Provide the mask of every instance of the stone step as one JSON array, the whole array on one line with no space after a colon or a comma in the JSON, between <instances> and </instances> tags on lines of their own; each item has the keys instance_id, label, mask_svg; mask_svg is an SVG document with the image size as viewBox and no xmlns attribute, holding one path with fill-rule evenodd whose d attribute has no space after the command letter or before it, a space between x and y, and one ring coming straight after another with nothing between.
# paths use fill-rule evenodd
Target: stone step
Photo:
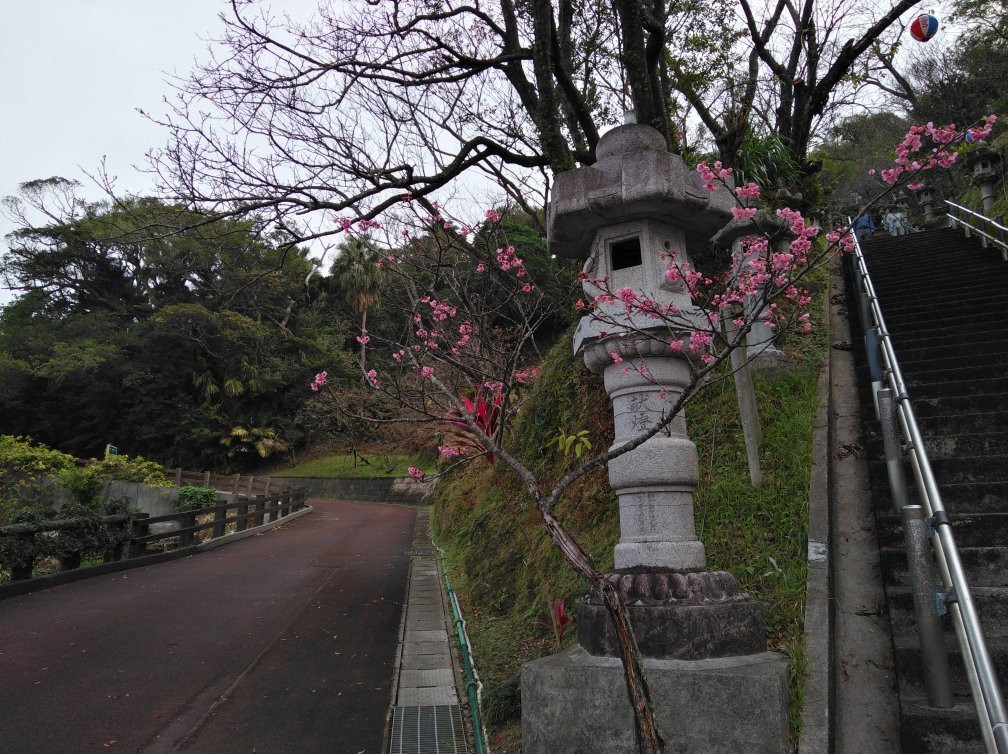
<instances>
[{"instance_id":1,"label":"stone step","mask_svg":"<svg viewBox=\"0 0 1008 754\"><path fill-rule=\"evenodd\" d=\"M998 411L1003 407L1008 405L1008 391L992 393L978 393L954 396L929 396L910 394L911 404L918 419L945 416L957 416Z\"/></svg>"},{"instance_id":2,"label":"stone step","mask_svg":"<svg viewBox=\"0 0 1008 754\"><path fill-rule=\"evenodd\" d=\"M978 547L959 547L959 554L965 570L968 583L973 587L1002 587L1008 584L1008 546L980 546ZM880 549L880 563L885 583L890 585L909 586L906 556L902 548L886 547Z\"/></svg>"},{"instance_id":3,"label":"stone step","mask_svg":"<svg viewBox=\"0 0 1008 754\"><path fill-rule=\"evenodd\" d=\"M969 514L974 515L984 515L1008 513L1008 481L994 482L987 481L961 484L944 484L939 479L939 490L943 504L950 516ZM873 507L877 513L888 513L892 511L891 499L887 481L874 483L872 487ZM912 476L907 480L910 485L910 505L920 502L913 484Z\"/></svg>"},{"instance_id":4,"label":"stone step","mask_svg":"<svg viewBox=\"0 0 1008 754\"><path fill-rule=\"evenodd\" d=\"M935 435L946 434L955 436L976 433L981 433L989 430L999 432L1008 430L1008 410L1002 411L981 412L961 414L954 414L924 417L916 415L918 425L925 437Z\"/></svg>"},{"instance_id":5,"label":"stone step","mask_svg":"<svg viewBox=\"0 0 1008 754\"><path fill-rule=\"evenodd\" d=\"M999 257L990 258L984 251L966 255L960 260L954 254L942 249L936 249L926 269L908 270L908 266L897 262L882 264L868 260L868 269L877 295L906 295L910 289L940 295L947 290L961 289L970 281L986 286L991 278L996 279L1008 273ZM944 270L940 268L950 265L971 267L969 277L964 280L960 269Z\"/></svg>"},{"instance_id":6,"label":"stone step","mask_svg":"<svg viewBox=\"0 0 1008 754\"><path fill-rule=\"evenodd\" d=\"M926 371L970 368L974 369L989 366L996 366L1008 372L1008 332L1002 340L988 342L981 352L964 352L961 346L938 349L933 347L925 349L903 349L896 347L896 356L901 370L905 376ZM1008 310L1008 301L1005 308Z\"/></svg>"},{"instance_id":7,"label":"stone step","mask_svg":"<svg viewBox=\"0 0 1008 754\"><path fill-rule=\"evenodd\" d=\"M958 382L966 386L976 383L986 384L982 380L1001 379L1008 380L1008 373L1003 364L995 363L990 363L983 365L974 365L956 366L949 368L924 368L908 369L901 367L908 391L912 396L919 387L947 383Z\"/></svg>"},{"instance_id":8,"label":"stone step","mask_svg":"<svg viewBox=\"0 0 1008 754\"><path fill-rule=\"evenodd\" d=\"M887 328L893 339L896 349L906 342L916 342L926 338L941 338L959 333L964 350L971 349L971 342L966 336L970 338L983 334L985 338L999 330L999 325L1003 326L1000 317L988 317L979 319L963 318L948 319L938 318L920 319L909 321L893 321L883 307L883 315Z\"/></svg>"},{"instance_id":9,"label":"stone step","mask_svg":"<svg viewBox=\"0 0 1008 754\"><path fill-rule=\"evenodd\" d=\"M982 456L958 456L947 458L929 458L931 468L943 498L947 487L955 489L955 485L968 484L989 484L993 482L1008 482L1008 456L1001 454ZM884 487L888 485L888 469L884 460L876 460L869 458L869 476L873 489L877 486ZM914 478L908 461L904 466L908 483L912 483Z\"/></svg>"},{"instance_id":10,"label":"stone step","mask_svg":"<svg viewBox=\"0 0 1008 754\"><path fill-rule=\"evenodd\" d=\"M1008 452L1008 431L992 431L987 433L953 434L935 436L925 435L925 447L930 460L943 460L967 457L996 456L1006 456Z\"/></svg>"},{"instance_id":11,"label":"stone step","mask_svg":"<svg viewBox=\"0 0 1008 754\"><path fill-rule=\"evenodd\" d=\"M963 259L961 264L972 268L968 277L964 280L959 270L951 272L935 269L949 263L949 257L938 251L930 269L922 272L906 272L906 266L873 265L869 262L869 272L875 292L880 297L906 295L911 291L918 291L927 296L940 296L949 291L965 290L969 281L973 281L985 290L989 290L991 281L1000 279L1008 273L1007 266L996 257L996 262L984 254L974 255ZM960 260L953 260L953 264L960 265Z\"/></svg>"},{"instance_id":12,"label":"stone step","mask_svg":"<svg viewBox=\"0 0 1008 754\"><path fill-rule=\"evenodd\" d=\"M1008 426L992 426L989 431L984 432L977 427L966 427L974 431L944 432L926 430L918 420L918 425L924 438L925 447L929 460L1002 455L1008 455ZM884 459L884 449L878 421L865 419L862 441L866 459L879 460Z\"/></svg>"},{"instance_id":13,"label":"stone step","mask_svg":"<svg viewBox=\"0 0 1008 754\"><path fill-rule=\"evenodd\" d=\"M1001 343L1005 337L1004 325L984 320L969 329L969 340L964 339L963 328L944 329L934 328L920 332L891 333L893 340L893 345L897 355L897 359L910 358L909 352L918 349L955 346L959 348L960 352L969 349L983 350L989 343ZM863 333L859 332L854 341L863 353Z\"/></svg>"},{"instance_id":14,"label":"stone step","mask_svg":"<svg viewBox=\"0 0 1008 754\"><path fill-rule=\"evenodd\" d=\"M979 728L976 711L972 697L957 697L953 709L936 709L928 707L926 695L901 695L901 749L907 754L984 754L985 750Z\"/></svg>"},{"instance_id":15,"label":"stone step","mask_svg":"<svg viewBox=\"0 0 1008 754\"><path fill-rule=\"evenodd\" d=\"M980 619L982 629L986 638L1008 640L1008 589L1001 587L971 587L971 594ZM909 587L894 587L887 589L887 597L894 634L898 636L916 636L916 624L912 596ZM951 630L949 621L944 619L948 625Z\"/></svg>"},{"instance_id":16,"label":"stone step","mask_svg":"<svg viewBox=\"0 0 1008 754\"><path fill-rule=\"evenodd\" d=\"M968 307L935 307L928 310L906 312L898 308L894 309L887 301L883 314L889 332L894 335L904 332L912 332L935 328L953 328L962 329L984 324L1002 322L1005 312L1005 298L1003 295L995 300L989 300L984 303L974 306L972 301Z\"/></svg>"},{"instance_id":17,"label":"stone step","mask_svg":"<svg viewBox=\"0 0 1008 754\"><path fill-rule=\"evenodd\" d=\"M951 397L956 398L975 396L989 396L1008 392L1008 374L1003 376L991 377L983 377L967 380L955 380L930 382L923 384L908 385L908 391L912 401ZM987 402L987 408L993 407L992 402Z\"/></svg>"},{"instance_id":18,"label":"stone step","mask_svg":"<svg viewBox=\"0 0 1008 754\"><path fill-rule=\"evenodd\" d=\"M901 695L924 696L926 692L924 666L916 631L898 635L894 634L894 655L896 664L898 681ZM957 696L969 696L970 689L958 641L950 629L945 635L953 692ZM1008 637L984 637L987 648L996 672L1003 685L1003 681L1008 664Z\"/></svg>"},{"instance_id":19,"label":"stone step","mask_svg":"<svg viewBox=\"0 0 1008 754\"><path fill-rule=\"evenodd\" d=\"M959 286L947 288L929 299L922 299L915 291L907 293L896 290L884 292L885 307L897 316L916 314L930 315L936 310L959 308L964 292L969 291L971 301L980 306L1002 302L1008 298L1001 280L990 281L978 282L978 286L960 290ZM876 289L876 293L882 302L883 293ZM882 314L886 317L886 309Z\"/></svg>"},{"instance_id":20,"label":"stone step","mask_svg":"<svg viewBox=\"0 0 1008 754\"><path fill-rule=\"evenodd\" d=\"M992 546L1008 542L1008 512L1003 513L950 513L954 540L958 547L975 546ZM879 545L892 548L898 548L903 546L902 518L887 508L876 511L876 529Z\"/></svg>"}]
</instances>

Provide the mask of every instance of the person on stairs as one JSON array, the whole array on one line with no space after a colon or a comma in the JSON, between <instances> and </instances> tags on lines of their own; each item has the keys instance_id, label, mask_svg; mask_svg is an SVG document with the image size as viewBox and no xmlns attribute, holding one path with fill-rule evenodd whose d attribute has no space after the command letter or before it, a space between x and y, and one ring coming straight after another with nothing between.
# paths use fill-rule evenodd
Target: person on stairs
<instances>
[{"instance_id":1,"label":"person on stairs","mask_svg":"<svg viewBox=\"0 0 1008 754\"><path fill-rule=\"evenodd\" d=\"M876 227L869 212L865 212L863 207L859 207L860 214L855 221L854 226L854 232L859 244L863 242L865 238L871 234Z\"/></svg>"}]
</instances>

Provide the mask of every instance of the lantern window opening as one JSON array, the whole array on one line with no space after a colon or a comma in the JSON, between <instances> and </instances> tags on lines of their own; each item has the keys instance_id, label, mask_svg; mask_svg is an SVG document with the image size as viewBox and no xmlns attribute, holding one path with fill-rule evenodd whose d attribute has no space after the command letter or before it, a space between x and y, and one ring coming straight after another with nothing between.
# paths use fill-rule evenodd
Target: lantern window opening
<instances>
[{"instance_id":1,"label":"lantern window opening","mask_svg":"<svg viewBox=\"0 0 1008 754\"><path fill-rule=\"evenodd\" d=\"M612 272L613 271L635 267L642 265L642 254L640 236L635 236L611 242L609 246Z\"/></svg>"}]
</instances>

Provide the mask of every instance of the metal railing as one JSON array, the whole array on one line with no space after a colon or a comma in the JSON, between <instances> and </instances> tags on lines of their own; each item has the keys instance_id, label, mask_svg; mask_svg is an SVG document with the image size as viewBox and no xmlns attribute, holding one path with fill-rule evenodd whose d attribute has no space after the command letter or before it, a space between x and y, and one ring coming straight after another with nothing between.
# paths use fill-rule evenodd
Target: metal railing
<instances>
[{"instance_id":1,"label":"metal railing","mask_svg":"<svg viewBox=\"0 0 1008 754\"><path fill-rule=\"evenodd\" d=\"M1008 227L982 214L950 201L944 200L950 209L947 215L953 227L958 227L964 230L967 237L975 235L979 237L984 248L992 244L1000 250L1002 260L1008 262Z\"/></svg>"},{"instance_id":2,"label":"metal railing","mask_svg":"<svg viewBox=\"0 0 1008 754\"><path fill-rule=\"evenodd\" d=\"M998 754L1008 754L1008 721L1002 696L949 520L925 448L924 440L911 407L905 381L859 243L855 240L853 256L855 283L875 397L875 407L881 423L894 504L903 517L909 569L924 663L929 702L934 707L952 707L951 685L947 665L947 655L938 616L947 609L951 616L987 751ZM907 505L906 484L903 474L903 458L909 460L923 506ZM924 542L930 540L944 590L935 594L932 566ZM896 436L897 430L902 436L902 448Z\"/></svg>"},{"instance_id":3,"label":"metal railing","mask_svg":"<svg viewBox=\"0 0 1008 754\"><path fill-rule=\"evenodd\" d=\"M466 687L472 721L476 754L486 754L485 731L481 719L480 713L482 700L481 695L483 686L476 672L471 653L471 645L467 631L466 622L462 616L456 595L450 584L444 549L436 547L440 554L441 568L452 611L461 656L463 663Z\"/></svg>"}]
</instances>

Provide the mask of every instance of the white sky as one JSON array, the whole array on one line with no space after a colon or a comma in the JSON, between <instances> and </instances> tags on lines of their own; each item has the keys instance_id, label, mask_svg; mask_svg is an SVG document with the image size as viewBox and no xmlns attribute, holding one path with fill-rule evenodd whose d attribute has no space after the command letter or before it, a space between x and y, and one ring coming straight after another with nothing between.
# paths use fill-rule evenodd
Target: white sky
<instances>
[{"instance_id":1,"label":"white sky","mask_svg":"<svg viewBox=\"0 0 1008 754\"><path fill-rule=\"evenodd\" d=\"M88 199L102 198L84 171L95 173L104 155L121 191L140 193L151 190L151 181L131 166L143 164L146 151L165 142L166 134L137 113L137 107L156 114L165 111L161 100L171 92L165 81L172 73L185 74L206 48L205 38L217 36L221 28L217 15L228 4L222 0L0 0L0 169L0 196L15 195L21 182L58 175L83 182ZM317 5L317 0L274 0L272 8L296 18L307 18ZM0 215L0 238L13 230L13 225ZM11 301L11 293L0 286L0 305Z\"/></svg>"},{"instance_id":2,"label":"white sky","mask_svg":"<svg viewBox=\"0 0 1008 754\"><path fill-rule=\"evenodd\" d=\"M143 163L145 152L166 142L167 133L138 114L137 107L154 114L164 113L163 98L172 92L165 80L174 73L184 76L206 49L205 38L217 36L222 29L217 14L227 8L227 0L0 0L0 169L0 197L16 194L19 183L57 175L81 181L87 199L104 198L84 172L96 172L104 156L111 174L117 176L116 190L125 193L142 193L152 190L150 179L132 167ZM264 0L278 15L286 13L295 19L308 19L315 9L318 0ZM7 249L3 238L14 226L0 214L0 254ZM0 285L0 306L10 301L13 295Z\"/></svg>"}]
</instances>

